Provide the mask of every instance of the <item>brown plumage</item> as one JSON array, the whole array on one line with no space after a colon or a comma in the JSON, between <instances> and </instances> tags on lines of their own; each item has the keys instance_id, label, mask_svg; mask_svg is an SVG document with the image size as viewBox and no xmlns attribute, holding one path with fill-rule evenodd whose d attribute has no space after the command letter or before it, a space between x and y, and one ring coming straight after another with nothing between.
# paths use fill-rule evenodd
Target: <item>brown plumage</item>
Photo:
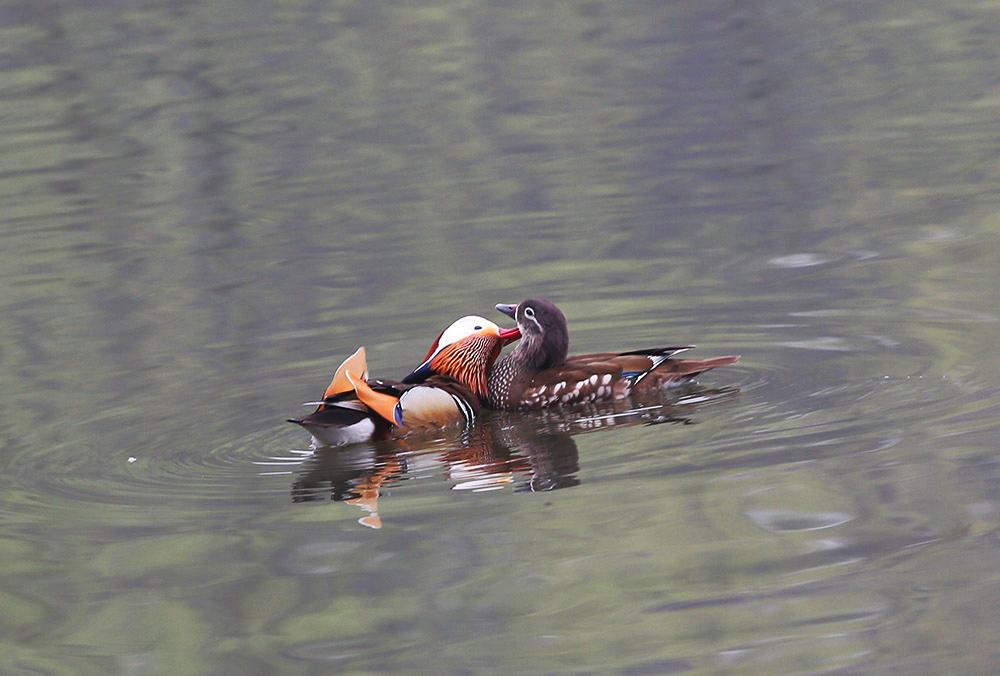
<instances>
[{"instance_id":1,"label":"brown plumage","mask_svg":"<svg viewBox=\"0 0 1000 676\"><path fill-rule=\"evenodd\" d=\"M522 340L515 349L496 363L489 377L489 406L503 409L528 409L622 398L631 394L653 391L684 382L709 369L736 363L740 357L735 355L702 360L672 359L675 355L694 346L667 347L616 353L607 352L568 356L568 329L565 317L559 308L546 299L528 299L517 305L497 304L497 309L516 319Z\"/></svg>"}]
</instances>

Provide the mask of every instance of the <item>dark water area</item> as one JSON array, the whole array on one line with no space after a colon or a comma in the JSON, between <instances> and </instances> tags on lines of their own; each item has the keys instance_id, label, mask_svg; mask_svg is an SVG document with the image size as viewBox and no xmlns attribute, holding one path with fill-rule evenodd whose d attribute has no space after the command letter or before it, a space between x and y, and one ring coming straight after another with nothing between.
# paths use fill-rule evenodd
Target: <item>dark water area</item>
<instances>
[{"instance_id":1,"label":"dark water area","mask_svg":"<svg viewBox=\"0 0 1000 676\"><path fill-rule=\"evenodd\" d=\"M7 2L0 6L0 654L0 674L425 674L981 674L997 672L1000 592L1000 355L996 349L1000 311L1000 4L993 2L530 2L358 3L112 2ZM695 358L741 353L743 360L662 397L538 414L487 414L479 425L405 440L313 451L303 431L283 421L321 393L339 362L364 344L373 374L402 377L450 321L472 312L509 326L493 304L548 296L569 316L572 353L696 343Z\"/></svg>"}]
</instances>

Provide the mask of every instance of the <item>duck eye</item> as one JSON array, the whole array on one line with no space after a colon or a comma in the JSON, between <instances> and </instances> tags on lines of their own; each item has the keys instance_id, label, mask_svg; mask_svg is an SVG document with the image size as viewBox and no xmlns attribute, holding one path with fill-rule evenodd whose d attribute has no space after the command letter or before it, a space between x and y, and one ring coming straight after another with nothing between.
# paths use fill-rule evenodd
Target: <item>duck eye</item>
<instances>
[{"instance_id":1,"label":"duck eye","mask_svg":"<svg viewBox=\"0 0 1000 676\"><path fill-rule=\"evenodd\" d=\"M483 329L481 328L483 327L478 325L474 327L474 330L478 330L476 331Z\"/></svg>"},{"instance_id":2,"label":"duck eye","mask_svg":"<svg viewBox=\"0 0 1000 676\"><path fill-rule=\"evenodd\" d=\"M529 317L534 317L535 314L533 309L531 307L527 307L525 310L525 315Z\"/></svg>"}]
</instances>

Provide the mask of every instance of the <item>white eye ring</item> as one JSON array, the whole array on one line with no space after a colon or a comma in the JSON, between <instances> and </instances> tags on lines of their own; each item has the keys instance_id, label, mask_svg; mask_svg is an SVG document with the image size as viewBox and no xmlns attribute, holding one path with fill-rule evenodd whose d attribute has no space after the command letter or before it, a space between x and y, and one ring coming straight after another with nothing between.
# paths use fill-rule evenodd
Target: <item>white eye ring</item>
<instances>
[{"instance_id":1,"label":"white eye ring","mask_svg":"<svg viewBox=\"0 0 1000 676\"><path fill-rule=\"evenodd\" d=\"M533 309L531 307L527 307L524 312L526 316L530 317L534 317L535 313Z\"/></svg>"}]
</instances>

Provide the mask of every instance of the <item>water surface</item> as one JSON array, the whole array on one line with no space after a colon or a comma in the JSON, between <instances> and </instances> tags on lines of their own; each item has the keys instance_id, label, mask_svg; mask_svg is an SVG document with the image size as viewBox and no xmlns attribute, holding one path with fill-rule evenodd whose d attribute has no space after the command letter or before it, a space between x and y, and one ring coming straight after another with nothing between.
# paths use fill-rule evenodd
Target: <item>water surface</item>
<instances>
[{"instance_id":1,"label":"water surface","mask_svg":"<svg viewBox=\"0 0 1000 676\"><path fill-rule=\"evenodd\" d=\"M1000 366L996 345L1000 280L998 172L1000 21L995 2L912 3L357 3L9 2L0 11L0 427L0 670L5 674L875 674L982 674L997 670ZM303 431L281 422L319 394L339 361L363 343L374 373L398 377L418 363L441 328L470 311L504 322L491 306L535 295L554 299L570 318L573 352L697 343L696 357L740 353L743 360L663 399L541 415L488 415L480 427L384 445L311 453Z\"/></svg>"}]
</instances>

